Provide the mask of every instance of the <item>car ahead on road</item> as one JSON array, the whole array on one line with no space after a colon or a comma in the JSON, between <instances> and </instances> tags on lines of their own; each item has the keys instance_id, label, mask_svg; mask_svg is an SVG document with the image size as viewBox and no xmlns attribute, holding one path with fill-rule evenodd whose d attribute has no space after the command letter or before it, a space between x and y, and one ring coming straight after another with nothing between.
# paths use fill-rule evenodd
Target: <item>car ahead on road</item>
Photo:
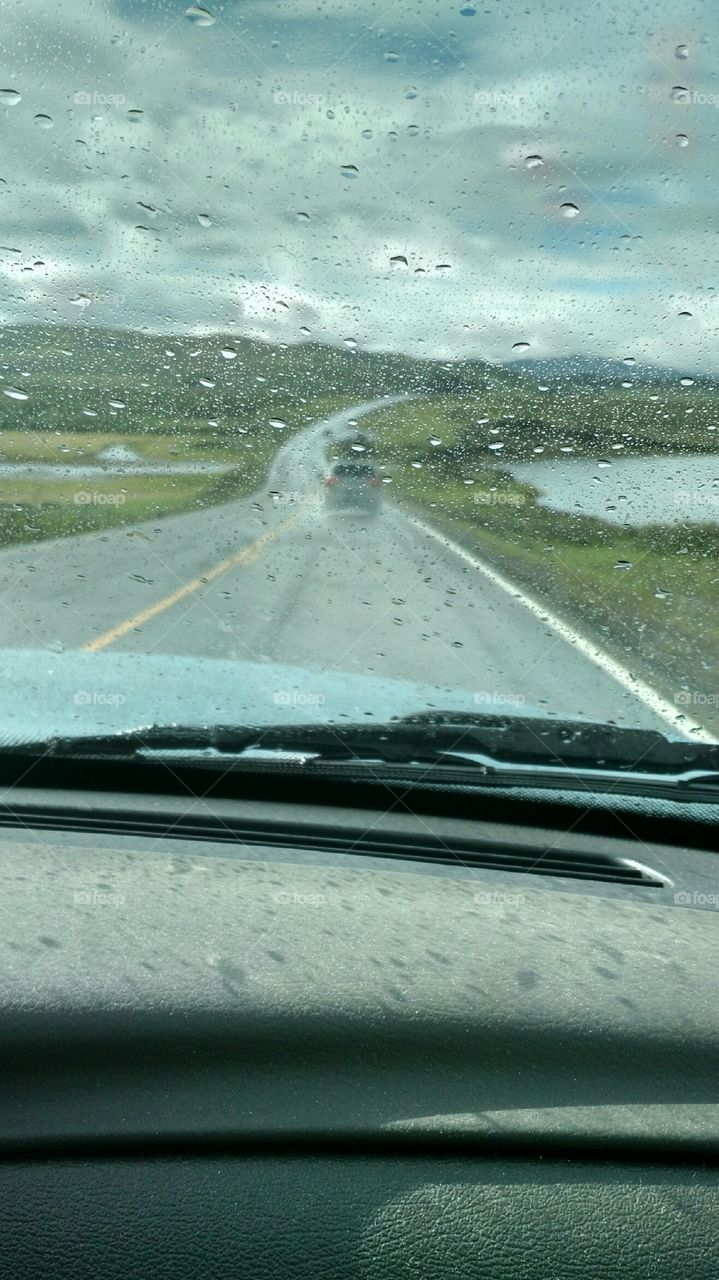
<instances>
[{"instance_id":1,"label":"car ahead on road","mask_svg":"<svg viewBox=\"0 0 719 1280\"><path fill-rule=\"evenodd\" d=\"M358 511L370 513L376 513L379 509L381 501L381 482L374 465L365 461L337 461L326 476L324 481L327 507L334 510Z\"/></svg>"}]
</instances>

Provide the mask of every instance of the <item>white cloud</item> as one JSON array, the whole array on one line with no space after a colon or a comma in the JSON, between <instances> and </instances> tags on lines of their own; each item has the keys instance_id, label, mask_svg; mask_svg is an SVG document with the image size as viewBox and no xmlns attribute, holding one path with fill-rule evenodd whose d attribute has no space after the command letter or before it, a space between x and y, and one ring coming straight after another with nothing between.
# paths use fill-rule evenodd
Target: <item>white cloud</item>
<instances>
[{"instance_id":1,"label":"white cloud","mask_svg":"<svg viewBox=\"0 0 719 1280\"><path fill-rule=\"evenodd\" d=\"M21 256L0 252L1 306L7 321L79 320L69 298L86 291L95 323L147 325L162 331L237 328L288 341L302 340L301 327L331 343L353 334L363 344L424 354L508 359L513 343L530 333L534 354L649 352L665 364L714 369L714 295L708 292L718 257L712 229L717 196L712 140L719 122L719 106L671 102L671 85L686 82L706 99L719 89L711 63L719 22L692 0L679 17L667 0L651 0L641 16L596 10L590 23L569 0L552 0L534 14L506 8L462 19L459 4L357 5L348 1L322 9L307 0L217 5L215 26L194 29L175 0L105 0L90 9L80 0L53 7L35 0L5 12L2 39L20 104L0 107L6 146L0 201L4 244L22 249ZM682 307L694 311L696 323L679 331L673 320ZM34 121L41 111L52 116L54 128L42 131ZM391 271L389 258L405 255L408 271ZM673 57L684 30L690 59ZM564 219L559 206L572 202L579 217ZM343 177L342 165L356 165L356 179ZM527 155L541 155L544 164L527 168ZM676 144L678 132L689 134L689 147ZM45 268L22 270L40 258Z\"/></svg>"}]
</instances>

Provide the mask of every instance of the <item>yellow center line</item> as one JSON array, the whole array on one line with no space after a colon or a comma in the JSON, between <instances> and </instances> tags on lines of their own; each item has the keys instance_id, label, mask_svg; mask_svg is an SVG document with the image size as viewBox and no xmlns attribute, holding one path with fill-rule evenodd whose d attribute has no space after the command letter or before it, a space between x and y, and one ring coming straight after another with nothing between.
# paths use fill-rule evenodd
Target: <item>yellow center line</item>
<instances>
[{"instance_id":1,"label":"yellow center line","mask_svg":"<svg viewBox=\"0 0 719 1280\"><path fill-rule=\"evenodd\" d=\"M81 646L82 651L95 652L101 651L129 632L169 609L193 593L214 581L224 573L237 566L250 564L260 556L267 546L283 532L297 522L301 512L298 511L250 544L231 555L205 573L184 584L175 591L128 619L118 624L87 644Z\"/></svg>"}]
</instances>

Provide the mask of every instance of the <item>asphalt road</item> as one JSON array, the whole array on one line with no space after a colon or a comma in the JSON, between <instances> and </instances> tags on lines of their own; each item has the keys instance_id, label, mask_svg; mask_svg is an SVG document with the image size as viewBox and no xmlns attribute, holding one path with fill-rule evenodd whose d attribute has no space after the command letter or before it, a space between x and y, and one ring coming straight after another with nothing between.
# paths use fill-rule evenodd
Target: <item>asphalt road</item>
<instances>
[{"instance_id":1,"label":"asphalt road","mask_svg":"<svg viewBox=\"0 0 719 1280\"><path fill-rule=\"evenodd\" d=\"M667 729L661 706L626 683L621 672L599 660L511 590L399 510L384 489L381 513L372 518L325 511L322 482L328 438L382 402L371 402L340 413L288 440L277 456L266 490L251 498L125 529L8 548L0 552L0 648L56 648L175 654L292 663L306 668L368 673L466 689L475 694L478 710L520 709L525 705L557 713Z\"/></svg>"}]
</instances>

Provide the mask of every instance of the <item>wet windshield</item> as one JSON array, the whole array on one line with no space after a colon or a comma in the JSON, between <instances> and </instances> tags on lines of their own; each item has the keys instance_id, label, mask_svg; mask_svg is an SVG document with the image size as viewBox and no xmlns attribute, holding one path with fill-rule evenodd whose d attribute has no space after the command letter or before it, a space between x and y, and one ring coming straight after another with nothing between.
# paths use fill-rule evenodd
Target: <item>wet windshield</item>
<instances>
[{"instance_id":1,"label":"wet windshield","mask_svg":"<svg viewBox=\"0 0 719 1280\"><path fill-rule=\"evenodd\" d=\"M698 0L584 6L565 0L529 5L414 0L409 4L244 0L201 6L158 0L8 1L3 12L0 394L0 641L13 731L85 733L168 723L377 722L434 709L603 722L711 741L718 730L719 395L715 329L719 9Z\"/></svg>"}]
</instances>

